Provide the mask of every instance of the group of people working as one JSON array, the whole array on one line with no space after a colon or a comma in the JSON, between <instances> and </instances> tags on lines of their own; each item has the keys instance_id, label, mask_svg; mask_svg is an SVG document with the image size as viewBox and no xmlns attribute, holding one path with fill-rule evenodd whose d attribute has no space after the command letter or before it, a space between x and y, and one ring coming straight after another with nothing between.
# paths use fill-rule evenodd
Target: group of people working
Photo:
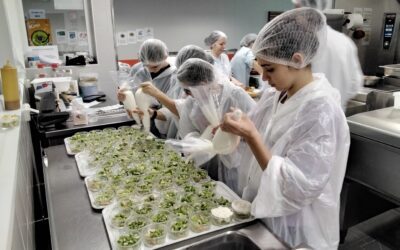
<instances>
[{"instance_id":1,"label":"group of people working","mask_svg":"<svg viewBox=\"0 0 400 250\"><path fill-rule=\"evenodd\" d=\"M241 47L230 63L224 51L227 37L222 31L214 31L204 41L210 49L210 53L197 46L189 45L182 48L177 55L175 67L167 62L168 50L162 41L155 39L146 40L142 45L139 53L140 63L131 69L131 76L139 81L143 92L155 98L158 106L148 110L128 110L135 113L149 112L154 122L153 126L159 135L180 140L194 133L200 135L210 126L204 99L212 98L221 117L219 128L224 131L242 137L241 141L233 153L226 155L218 155L204 165L212 178L223 181L245 199L252 203L252 215L263 220L270 230L292 248L301 245L316 249L337 249L339 242L339 207L340 193L345 172L350 142L349 131L343 109L348 99L352 97L361 85L362 74L357 57L357 49L350 39L327 26L325 17L320 10L330 7L328 0L293 0L297 8L283 13L268 23L256 34L246 35L241 42ZM257 103L241 88L247 84L249 72L253 68L260 72L265 83L269 85ZM240 109L243 114L238 120L232 109ZM123 92L118 92L119 101L124 101Z\"/></svg>"}]
</instances>

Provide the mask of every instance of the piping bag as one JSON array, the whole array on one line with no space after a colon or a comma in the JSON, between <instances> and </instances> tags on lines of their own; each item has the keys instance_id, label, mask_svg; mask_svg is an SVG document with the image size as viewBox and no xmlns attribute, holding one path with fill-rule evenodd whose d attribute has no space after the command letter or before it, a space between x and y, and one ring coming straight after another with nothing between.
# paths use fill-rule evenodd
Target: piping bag
<instances>
[{"instance_id":1,"label":"piping bag","mask_svg":"<svg viewBox=\"0 0 400 250\"><path fill-rule=\"evenodd\" d=\"M236 135L222 131L219 127L213 137L211 133L213 126L209 125L206 129L201 135L196 132L190 133L181 140L167 140L166 145L174 150L187 156L186 161L193 160L197 166L201 165L213 158L217 154L231 154L236 148L239 143L240 137ZM238 109L234 111L233 120L239 120L242 115L242 111Z\"/></svg>"}]
</instances>

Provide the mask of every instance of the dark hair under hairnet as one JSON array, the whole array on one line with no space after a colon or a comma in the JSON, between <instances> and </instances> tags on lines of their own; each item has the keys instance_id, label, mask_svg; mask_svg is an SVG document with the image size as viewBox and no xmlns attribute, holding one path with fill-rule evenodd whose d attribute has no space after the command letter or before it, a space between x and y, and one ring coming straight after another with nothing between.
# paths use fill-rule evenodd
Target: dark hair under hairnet
<instances>
[{"instance_id":1,"label":"dark hair under hairnet","mask_svg":"<svg viewBox=\"0 0 400 250\"><path fill-rule=\"evenodd\" d=\"M180 49L177 55L175 63L176 67L178 68L187 60L191 58L197 58L202 59L212 64L214 63L214 60L211 55L210 55L204 51L205 50L200 47L195 45L187 45Z\"/></svg>"},{"instance_id":2,"label":"dark hair under hairnet","mask_svg":"<svg viewBox=\"0 0 400 250\"><path fill-rule=\"evenodd\" d=\"M320 11L312 8L298 8L283 13L265 25L259 33L252 49L255 56L267 61L290 66L297 68L303 68L310 64L317 52L326 41L326 18ZM303 62L295 62L291 59L295 52L303 55Z\"/></svg>"},{"instance_id":3,"label":"dark hair under hairnet","mask_svg":"<svg viewBox=\"0 0 400 250\"><path fill-rule=\"evenodd\" d=\"M145 41L144 41L139 50L139 57L141 62L146 65L147 64L151 63L152 64L159 64L166 60L168 56L168 49L164 42L160 40L156 39L149 39Z\"/></svg>"},{"instance_id":4,"label":"dark hair under hairnet","mask_svg":"<svg viewBox=\"0 0 400 250\"><path fill-rule=\"evenodd\" d=\"M208 84L214 82L215 77L214 72L214 68L212 64L201 59L197 58L190 58L183 63L179 68L177 74L177 79L182 83L189 86L195 86Z\"/></svg>"}]
</instances>

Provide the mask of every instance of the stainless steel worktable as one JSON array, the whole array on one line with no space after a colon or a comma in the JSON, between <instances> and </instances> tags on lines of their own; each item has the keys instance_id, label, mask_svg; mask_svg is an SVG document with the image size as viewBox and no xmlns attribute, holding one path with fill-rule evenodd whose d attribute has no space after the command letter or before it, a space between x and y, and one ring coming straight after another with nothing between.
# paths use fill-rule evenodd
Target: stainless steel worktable
<instances>
[{"instance_id":1,"label":"stainless steel worktable","mask_svg":"<svg viewBox=\"0 0 400 250\"><path fill-rule=\"evenodd\" d=\"M46 194L52 245L53 249L73 250L82 249L88 250L93 249L99 250L106 249L110 249L110 245L101 213L92 209L89 200L83 179L79 175L74 157L67 155L64 145L57 145L45 149L47 156L47 163L48 167L44 167L44 180L46 188ZM247 235L263 249L286 249L285 245L283 244L258 221L254 221L243 225L235 226L204 235L175 244L164 248L165 249L174 249L183 247L227 231L234 231L239 230Z\"/></svg>"},{"instance_id":2,"label":"stainless steel worktable","mask_svg":"<svg viewBox=\"0 0 400 250\"><path fill-rule=\"evenodd\" d=\"M80 176L77 169L74 157L67 156L64 144L47 148L45 151L48 157L48 167L44 167L44 177L46 192L52 247L54 249L99 249L110 249L110 247L102 218L102 214L96 211L92 210L84 184L83 180Z\"/></svg>"}]
</instances>

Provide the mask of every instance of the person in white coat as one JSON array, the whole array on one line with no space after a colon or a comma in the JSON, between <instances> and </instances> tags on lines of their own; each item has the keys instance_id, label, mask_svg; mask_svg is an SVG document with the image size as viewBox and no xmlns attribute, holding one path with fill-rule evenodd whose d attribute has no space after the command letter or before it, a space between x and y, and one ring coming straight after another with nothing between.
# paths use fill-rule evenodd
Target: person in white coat
<instances>
[{"instance_id":1,"label":"person in white coat","mask_svg":"<svg viewBox=\"0 0 400 250\"><path fill-rule=\"evenodd\" d=\"M201 135L207 129L210 124L206 114L204 114L203 109L204 103L196 93L201 93L205 96L209 97L216 103L217 113L222 115L230 111L232 107L240 108L243 112L247 112L255 107L255 102L243 89L230 83L226 77L222 77L214 67L210 63L198 58L190 58L183 63L179 68L177 74L177 79L182 88L187 96L185 99L173 100L169 98L160 91L149 85L144 88L144 91L157 99L174 114L178 117L178 132L181 138L194 133ZM217 179L223 181L229 186L235 189L236 181L237 178L236 173L237 169L230 170L223 167L232 164L233 155L223 155L216 157L202 167L207 170L209 174L213 179ZM157 114L161 117L165 114Z\"/></svg>"},{"instance_id":2,"label":"person in white coat","mask_svg":"<svg viewBox=\"0 0 400 250\"><path fill-rule=\"evenodd\" d=\"M250 73L253 68L256 68L258 71L258 66L251 48L258 34L250 33L243 37L240 43L241 48L236 52L231 61L231 66L232 76L245 85L245 87L249 87L249 83Z\"/></svg>"},{"instance_id":3,"label":"person in white coat","mask_svg":"<svg viewBox=\"0 0 400 250\"><path fill-rule=\"evenodd\" d=\"M312 64L312 71L316 73L324 73L327 78L334 88L338 89L341 95L341 103L343 110L346 110L347 102L356 95L363 85L364 76L359 61L357 48L354 42L346 35L335 30L328 26L327 31L327 41L325 50L321 54ZM310 7L318 9L322 11L331 7L332 1L330 0L292 0L296 7Z\"/></svg>"},{"instance_id":4,"label":"person in white coat","mask_svg":"<svg viewBox=\"0 0 400 250\"><path fill-rule=\"evenodd\" d=\"M139 57L141 65L134 67L131 71L131 78L130 83L133 85L131 87L135 92L141 83L150 82L158 89L162 92L166 94L170 93L170 90L174 88L176 81L175 74L176 70L175 66L169 64L167 60L168 56L168 48L163 41L156 39L149 39L143 42L139 50ZM166 121L156 121L152 120L151 131L154 134L159 137L166 137L168 133L171 123L171 119L166 119ZM118 101L125 101L125 95L123 94L123 90L118 90ZM155 110L160 109L160 103L154 102L151 107Z\"/></svg>"},{"instance_id":5,"label":"person in white coat","mask_svg":"<svg viewBox=\"0 0 400 250\"><path fill-rule=\"evenodd\" d=\"M227 41L227 36L224 32L217 30L215 30L210 33L204 40L205 45L210 48L212 57L213 57L215 67L220 70L220 72L224 74L226 77L230 78L231 76L231 67L230 62L228 57L224 52Z\"/></svg>"},{"instance_id":6,"label":"person in white coat","mask_svg":"<svg viewBox=\"0 0 400 250\"><path fill-rule=\"evenodd\" d=\"M312 74L311 68L312 60L324 46L326 42L326 18L320 11L310 8L300 8L283 13L264 26L253 45L253 51L259 64L263 69L263 80L267 80L272 87L265 91L256 108L252 110L248 116L244 116L238 121L233 118L233 113L227 113L221 126L223 130L243 137L247 144L240 149L241 157L238 167L239 188L242 193L242 198L252 202L252 214L266 223L270 230L291 247L307 246L313 249L337 249L339 242L339 207L340 193L345 173L350 141L349 130L345 117L340 105L340 96L337 90L333 88L323 74Z\"/></svg>"}]
</instances>

